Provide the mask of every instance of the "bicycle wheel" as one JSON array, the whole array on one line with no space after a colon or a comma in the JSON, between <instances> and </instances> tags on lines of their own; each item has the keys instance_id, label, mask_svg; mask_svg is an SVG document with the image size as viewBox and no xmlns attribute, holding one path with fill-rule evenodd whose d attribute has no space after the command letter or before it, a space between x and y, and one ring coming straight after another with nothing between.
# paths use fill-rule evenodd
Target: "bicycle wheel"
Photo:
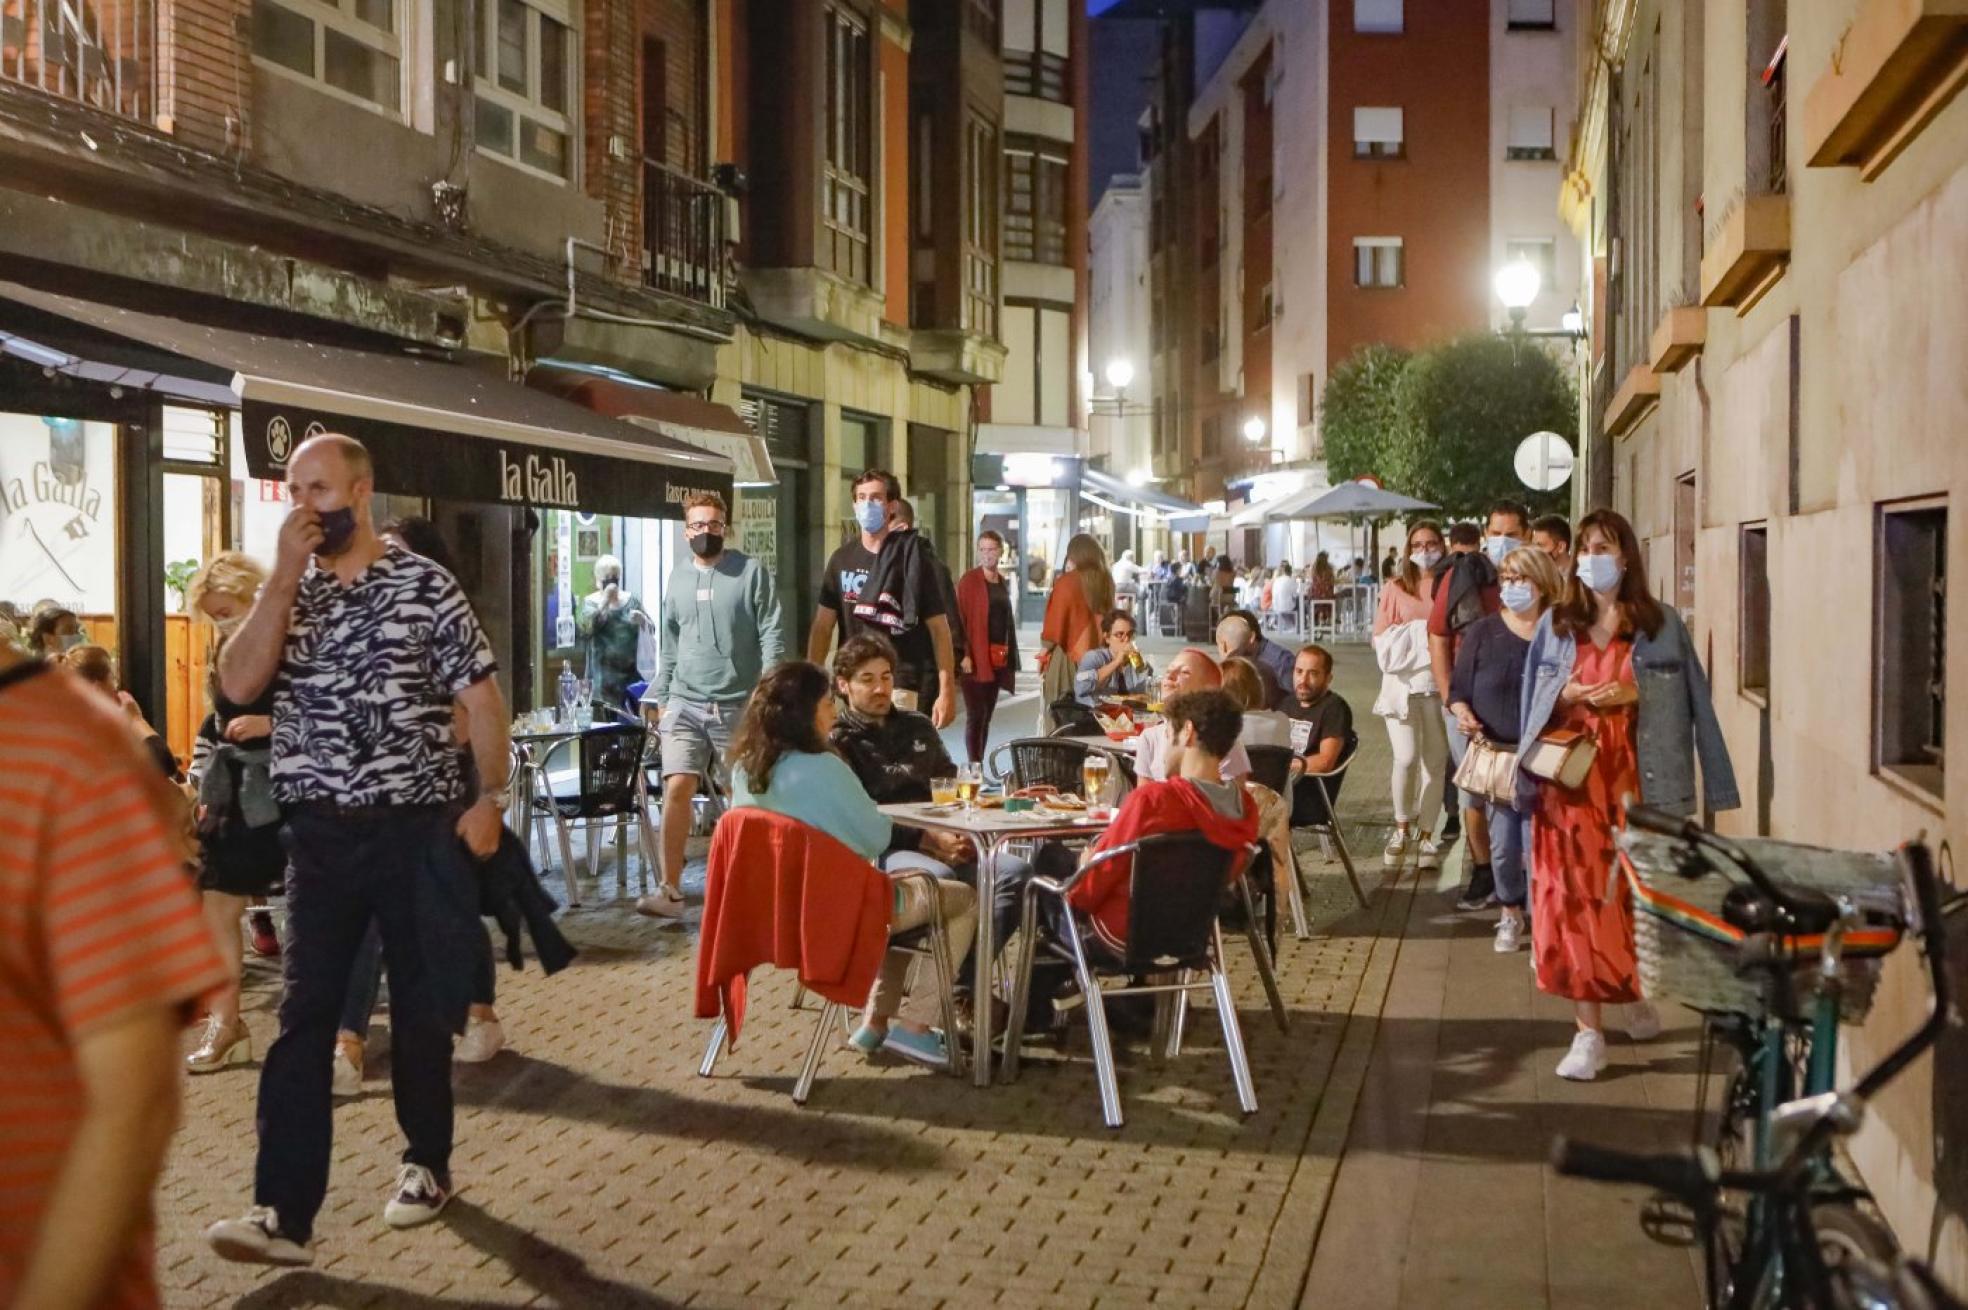
<instances>
[{"instance_id":1,"label":"bicycle wheel","mask_svg":"<svg viewBox=\"0 0 1968 1310\"><path fill-rule=\"evenodd\" d=\"M1753 1167L1755 1135L1759 1114L1758 1081L1751 1066L1739 1062L1727 1085L1724 1099L1707 1146L1714 1150L1723 1171L1747 1170ZM1735 1287L1737 1266L1747 1244L1747 1199L1739 1195L1718 1196L1714 1224L1706 1249L1708 1302L1711 1310L1728 1305Z\"/></svg>"},{"instance_id":2,"label":"bicycle wheel","mask_svg":"<svg viewBox=\"0 0 1968 1310\"><path fill-rule=\"evenodd\" d=\"M1830 1272L1867 1262L1875 1266L1891 1267L1899 1254L1896 1238L1885 1224L1851 1202L1826 1200L1814 1203L1811 1208L1811 1220L1826 1267Z\"/></svg>"}]
</instances>

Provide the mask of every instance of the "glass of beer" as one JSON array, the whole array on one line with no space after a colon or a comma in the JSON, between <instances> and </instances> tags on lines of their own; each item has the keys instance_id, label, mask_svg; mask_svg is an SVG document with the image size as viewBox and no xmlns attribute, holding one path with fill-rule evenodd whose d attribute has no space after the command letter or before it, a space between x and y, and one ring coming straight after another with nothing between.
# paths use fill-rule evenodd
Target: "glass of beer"
<instances>
[{"instance_id":1,"label":"glass of beer","mask_svg":"<svg viewBox=\"0 0 1968 1310\"><path fill-rule=\"evenodd\" d=\"M968 763L961 766L958 776L955 781L956 796L964 805L966 809L973 808L982 786L982 765L974 763Z\"/></svg>"},{"instance_id":2,"label":"glass of beer","mask_svg":"<svg viewBox=\"0 0 1968 1310\"><path fill-rule=\"evenodd\" d=\"M931 785L932 803L939 805L947 805L955 803L959 798L959 783L956 777L934 778Z\"/></svg>"},{"instance_id":3,"label":"glass of beer","mask_svg":"<svg viewBox=\"0 0 1968 1310\"><path fill-rule=\"evenodd\" d=\"M1083 796L1089 807L1101 803L1110 768L1110 761L1104 751L1089 751L1083 763Z\"/></svg>"}]
</instances>

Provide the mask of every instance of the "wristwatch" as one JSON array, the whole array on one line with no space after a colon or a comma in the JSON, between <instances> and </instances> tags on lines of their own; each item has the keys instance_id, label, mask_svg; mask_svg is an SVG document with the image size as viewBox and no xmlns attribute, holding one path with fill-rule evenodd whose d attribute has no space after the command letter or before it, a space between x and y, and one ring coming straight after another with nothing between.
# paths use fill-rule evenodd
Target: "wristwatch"
<instances>
[{"instance_id":1,"label":"wristwatch","mask_svg":"<svg viewBox=\"0 0 1968 1310\"><path fill-rule=\"evenodd\" d=\"M513 794L509 784L500 788L491 790L481 790L480 800L492 800L498 810L504 811L512 806Z\"/></svg>"}]
</instances>

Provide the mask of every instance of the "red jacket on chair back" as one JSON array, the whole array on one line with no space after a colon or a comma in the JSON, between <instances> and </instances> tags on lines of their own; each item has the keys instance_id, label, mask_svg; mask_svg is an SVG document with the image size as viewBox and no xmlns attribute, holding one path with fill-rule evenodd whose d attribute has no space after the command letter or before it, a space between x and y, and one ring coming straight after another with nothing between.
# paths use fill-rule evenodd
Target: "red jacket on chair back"
<instances>
[{"instance_id":1,"label":"red jacket on chair back","mask_svg":"<svg viewBox=\"0 0 1968 1310\"><path fill-rule=\"evenodd\" d=\"M697 960L695 1012L699 1018L727 1017L730 1043L735 1045L742 1024L748 972L762 963L795 970L804 986L826 999L855 1007L866 1001L886 952L892 908L892 883L877 869L833 836L790 818L754 806L729 810L717 823L709 856L706 893Z\"/></svg>"}]
</instances>

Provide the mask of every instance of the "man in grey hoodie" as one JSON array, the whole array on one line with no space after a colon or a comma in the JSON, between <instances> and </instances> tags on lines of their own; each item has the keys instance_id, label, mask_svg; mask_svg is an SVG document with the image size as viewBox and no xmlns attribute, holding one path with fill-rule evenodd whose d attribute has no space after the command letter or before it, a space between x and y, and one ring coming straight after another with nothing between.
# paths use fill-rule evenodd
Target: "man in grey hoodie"
<instances>
[{"instance_id":1,"label":"man in grey hoodie","mask_svg":"<svg viewBox=\"0 0 1968 1310\"><path fill-rule=\"evenodd\" d=\"M729 518L721 495L700 491L684 501L685 535L692 557L678 562L665 589L659 616L661 650L657 675L643 695L644 714L659 725L663 787L660 840L662 881L657 892L639 899L635 910L650 917L679 918L684 910L681 880L698 778L728 750L731 732L762 672L787 656L781 612L771 576L758 561L724 546Z\"/></svg>"}]
</instances>

